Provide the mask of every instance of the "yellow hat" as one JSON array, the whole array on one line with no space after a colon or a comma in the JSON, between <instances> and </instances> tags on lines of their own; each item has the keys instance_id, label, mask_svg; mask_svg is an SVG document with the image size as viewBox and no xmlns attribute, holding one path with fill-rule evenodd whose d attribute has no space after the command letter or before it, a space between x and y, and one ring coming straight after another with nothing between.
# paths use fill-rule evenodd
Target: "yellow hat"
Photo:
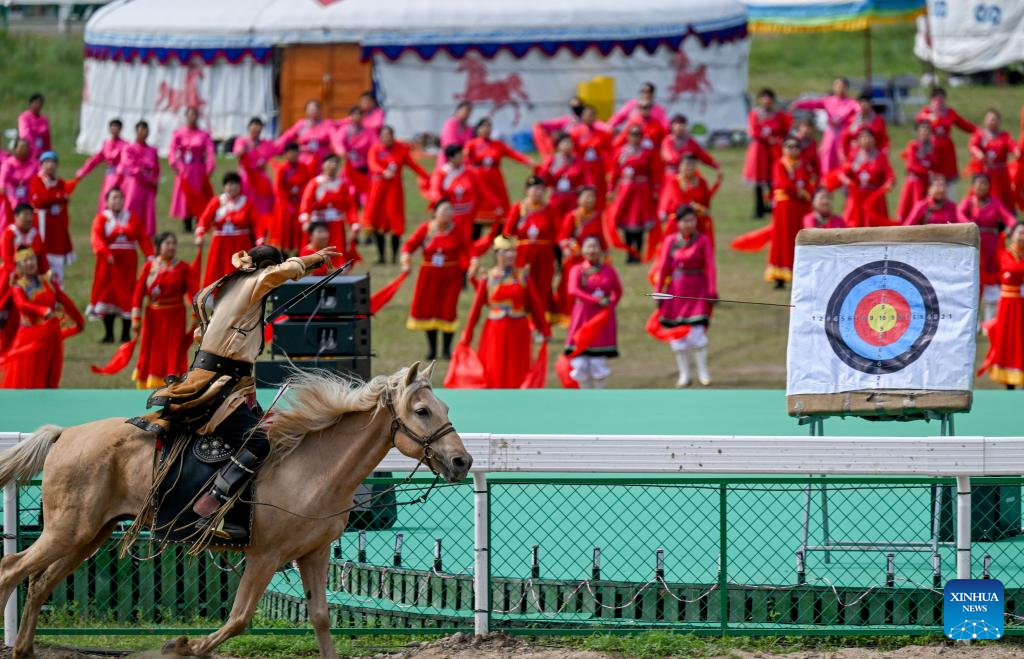
<instances>
[{"instance_id":1,"label":"yellow hat","mask_svg":"<svg viewBox=\"0 0 1024 659\"><path fill-rule=\"evenodd\" d=\"M498 235L494 241L493 246L496 251L511 250L516 249L517 244L515 238L504 235Z\"/></svg>"}]
</instances>

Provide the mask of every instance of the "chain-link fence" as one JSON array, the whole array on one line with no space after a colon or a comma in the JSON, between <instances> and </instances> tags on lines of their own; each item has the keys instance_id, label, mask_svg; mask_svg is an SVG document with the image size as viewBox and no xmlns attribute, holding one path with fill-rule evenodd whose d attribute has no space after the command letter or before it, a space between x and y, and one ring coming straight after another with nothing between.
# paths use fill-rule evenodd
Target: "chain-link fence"
<instances>
[{"instance_id":1,"label":"chain-link fence","mask_svg":"<svg viewBox=\"0 0 1024 659\"><path fill-rule=\"evenodd\" d=\"M489 504L489 605L491 629L588 631L633 628L669 628L720 633L936 633L942 629L942 584L956 576L954 483L953 479L832 477L522 477L506 475L491 477L486 494ZM474 614L474 492L469 483L434 487L425 503L405 504L423 495L433 479L416 478L382 506L353 516L352 525L334 545L327 589L333 626L346 633L472 629ZM241 554L207 554L188 559L183 548L171 545L160 551L143 537L128 558L117 558L116 536L55 590L41 618L40 633L161 633L215 628L226 618L244 561ZM1005 584L1008 635L1024 632L1024 552L1020 497L1023 478L978 478L972 480L972 576L998 578ZM284 565L261 600L253 631L290 633L307 624L301 579L293 565ZM38 481L19 488L18 545L24 549L38 537L43 523ZM368 486L380 490L403 480L398 477L369 479Z\"/></svg>"}]
</instances>

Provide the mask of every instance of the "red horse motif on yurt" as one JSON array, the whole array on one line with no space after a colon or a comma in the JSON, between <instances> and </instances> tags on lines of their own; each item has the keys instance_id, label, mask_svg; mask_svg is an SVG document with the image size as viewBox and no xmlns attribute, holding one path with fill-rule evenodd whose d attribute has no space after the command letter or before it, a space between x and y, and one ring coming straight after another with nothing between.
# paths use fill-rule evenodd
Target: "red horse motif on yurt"
<instances>
[{"instance_id":1,"label":"red horse motif on yurt","mask_svg":"<svg viewBox=\"0 0 1024 659\"><path fill-rule=\"evenodd\" d=\"M204 78L202 61L194 59L189 63L182 90L173 87L166 81L161 82L158 89L158 96L155 106L156 110L176 113L190 107L195 107L201 112L206 103L199 94L199 82Z\"/></svg>"},{"instance_id":2,"label":"red horse motif on yurt","mask_svg":"<svg viewBox=\"0 0 1024 659\"><path fill-rule=\"evenodd\" d=\"M712 86L707 74L707 65L703 63L695 67L691 68L690 60L684 51L680 50L673 58L672 65L675 71L675 78L671 90L670 102L674 103L684 94L693 96L700 104L702 111L706 109L707 101L706 94L712 90Z\"/></svg>"},{"instance_id":3,"label":"red horse motif on yurt","mask_svg":"<svg viewBox=\"0 0 1024 659\"><path fill-rule=\"evenodd\" d=\"M518 73L511 73L504 78L488 80L486 65L478 59L468 58L460 61L456 70L468 74L464 91L454 94L455 101L468 101L474 103L493 103L489 113L491 117L505 106L511 107L514 113L513 125L519 125L521 117L520 101L529 109L533 107L521 77Z\"/></svg>"}]
</instances>

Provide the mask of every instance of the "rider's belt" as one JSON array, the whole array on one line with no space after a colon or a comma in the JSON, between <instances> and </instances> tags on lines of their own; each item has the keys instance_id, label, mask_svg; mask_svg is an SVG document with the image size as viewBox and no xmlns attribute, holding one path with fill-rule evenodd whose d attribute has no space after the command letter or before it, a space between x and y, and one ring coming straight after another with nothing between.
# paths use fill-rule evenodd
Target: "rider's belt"
<instances>
[{"instance_id":1,"label":"rider's belt","mask_svg":"<svg viewBox=\"0 0 1024 659\"><path fill-rule=\"evenodd\" d=\"M197 351L194 359L191 368L196 369L201 369L238 378L246 377L251 375L253 370L253 363L231 359L203 351Z\"/></svg>"}]
</instances>

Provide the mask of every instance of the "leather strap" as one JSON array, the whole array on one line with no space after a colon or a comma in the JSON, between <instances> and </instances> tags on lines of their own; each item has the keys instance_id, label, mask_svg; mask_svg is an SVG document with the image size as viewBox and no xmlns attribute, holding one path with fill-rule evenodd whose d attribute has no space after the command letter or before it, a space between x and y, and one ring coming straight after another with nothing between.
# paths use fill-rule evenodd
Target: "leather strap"
<instances>
[{"instance_id":1,"label":"leather strap","mask_svg":"<svg viewBox=\"0 0 1024 659\"><path fill-rule=\"evenodd\" d=\"M201 369L218 373L218 374L229 375L236 378L241 378L251 376L253 371L253 363L231 359L201 350L196 352L191 368L196 369Z\"/></svg>"}]
</instances>

